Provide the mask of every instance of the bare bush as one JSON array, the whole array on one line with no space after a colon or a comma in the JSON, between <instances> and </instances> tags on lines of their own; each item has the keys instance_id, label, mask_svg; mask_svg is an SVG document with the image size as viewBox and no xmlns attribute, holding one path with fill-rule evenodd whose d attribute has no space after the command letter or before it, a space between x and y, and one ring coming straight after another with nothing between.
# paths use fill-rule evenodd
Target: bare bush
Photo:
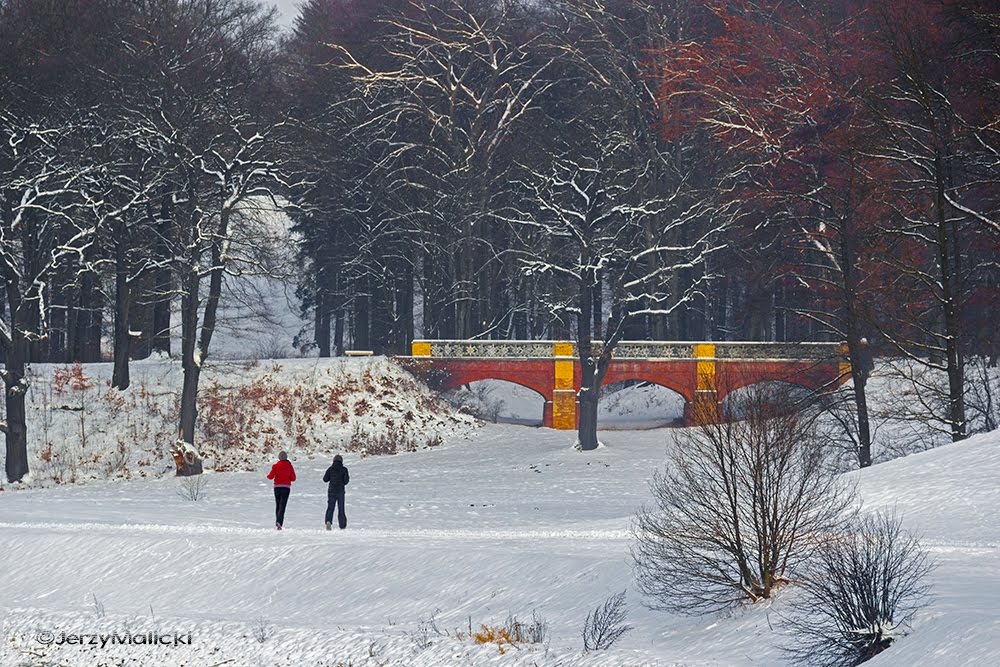
<instances>
[{"instance_id":1,"label":"bare bush","mask_svg":"<svg viewBox=\"0 0 1000 667\"><path fill-rule=\"evenodd\" d=\"M419 650L426 650L432 643L432 636L444 636L447 634L438 627L436 617L440 610L436 609L432 615L427 619L422 620L418 623L417 630L411 635L415 644Z\"/></svg>"},{"instance_id":2,"label":"bare bush","mask_svg":"<svg viewBox=\"0 0 1000 667\"><path fill-rule=\"evenodd\" d=\"M440 445L443 441L440 435L435 433L428 435L417 435L397 425L390 424L383 430L376 428L368 428L359 423L355 423L348 441L344 447L347 451L358 453L364 457L370 456L393 455L402 452L414 452L421 448L430 448Z\"/></svg>"},{"instance_id":3,"label":"bare bush","mask_svg":"<svg viewBox=\"0 0 1000 667\"><path fill-rule=\"evenodd\" d=\"M863 438L859 432L857 398L852 386L843 386L824 394L816 406L822 412L817 422L822 435L827 438L831 446L838 454L830 461L840 473L858 468L865 457ZM886 423L885 415L868 408L869 438L869 454L877 453L880 457L884 450L887 437L884 427Z\"/></svg>"},{"instance_id":4,"label":"bare bush","mask_svg":"<svg viewBox=\"0 0 1000 667\"><path fill-rule=\"evenodd\" d=\"M507 625L511 630L513 636L526 643L540 644L545 643L548 633L548 624L540 615L533 611L531 621L520 621L512 616L508 616Z\"/></svg>"},{"instance_id":5,"label":"bare bush","mask_svg":"<svg viewBox=\"0 0 1000 667\"><path fill-rule=\"evenodd\" d=\"M178 485L177 494L182 498L189 501L198 501L204 499L207 495L208 481L204 474L190 476L181 478Z\"/></svg>"},{"instance_id":6,"label":"bare bush","mask_svg":"<svg viewBox=\"0 0 1000 667\"><path fill-rule=\"evenodd\" d=\"M633 524L632 556L637 583L649 607L685 614L707 613L741 603L770 598L776 586L784 582L788 569L806 556L828 535L838 533L854 504L852 491L839 483L829 462L830 450L817 434L814 420L791 398L773 387L751 388L731 398L719 420L680 433L663 472L656 472L650 484L655 505L641 509ZM740 422L730 418L735 414L741 415Z\"/></svg>"},{"instance_id":7,"label":"bare bush","mask_svg":"<svg viewBox=\"0 0 1000 667\"><path fill-rule=\"evenodd\" d=\"M548 623L533 611L531 622L523 621L509 613L503 625L493 625L481 624L479 630L475 632L469 631L474 642L481 644L497 644L502 654L505 650L505 646L511 646L519 644L544 644L547 638L548 630ZM460 639L464 636L460 633L456 636Z\"/></svg>"},{"instance_id":8,"label":"bare bush","mask_svg":"<svg viewBox=\"0 0 1000 667\"><path fill-rule=\"evenodd\" d=\"M967 420L957 426L950 415L951 402L948 376L942 370L908 358L886 358L882 365L883 377L887 386L881 391L874 415L885 422L891 430L892 438L882 445L880 459L887 460L930 449L953 441L956 430L970 433L986 421L990 412L995 412L991 405L991 391L997 388L996 384L989 385L988 370L978 367L979 357L972 357L972 365L965 367L963 374L968 377L976 377L977 382L966 382L964 399L973 403L966 406Z\"/></svg>"},{"instance_id":9,"label":"bare bush","mask_svg":"<svg viewBox=\"0 0 1000 667\"><path fill-rule=\"evenodd\" d=\"M1000 427L1000 372L995 363L982 356L974 356L967 359L965 374L970 381L966 385L966 393L965 400L968 413L970 430L974 433L993 431Z\"/></svg>"},{"instance_id":10,"label":"bare bush","mask_svg":"<svg viewBox=\"0 0 1000 667\"><path fill-rule=\"evenodd\" d=\"M266 643L271 634L271 626L266 617L262 615L255 619L252 625L252 633L255 640L261 644Z\"/></svg>"},{"instance_id":11,"label":"bare bush","mask_svg":"<svg viewBox=\"0 0 1000 667\"><path fill-rule=\"evenodd\" d=\"M496 387L484 382L477 382L462 388L448 391L443 394L446 401L459 410L482 420L497 423L506 408L506 402L502 399L494 396Z\"/></svg>"},{"instance_id":12,"label":"bare bush","mask_svg":"<svg viewBox=\"0 0 1000 667\"><path fill-rule=\"evenodd\" d=\"M627 611L626 600L626 591L624 590L610 597L587 616L582 634L583 638L585 651L600 650L607 650L623 636L632 630L632 626L626 624Z\"/></svg>"},{"instance_id":13,"label":"bare bush","mask_svg":"<svg viewBox=\"0 0 1000 667\"><path fill-rule=\"evenodd\" d=\"M794 638L785 648L793 662L821 667L846 667L863 663L885 650L904 632L914 614L931 600L926 576L933 566L915 537L902 529L900 520L893 516L876 514L860 518L842 538L823 543L803 570L802 595L797 599L787 621Z\"/></svg>"}]
</instances>

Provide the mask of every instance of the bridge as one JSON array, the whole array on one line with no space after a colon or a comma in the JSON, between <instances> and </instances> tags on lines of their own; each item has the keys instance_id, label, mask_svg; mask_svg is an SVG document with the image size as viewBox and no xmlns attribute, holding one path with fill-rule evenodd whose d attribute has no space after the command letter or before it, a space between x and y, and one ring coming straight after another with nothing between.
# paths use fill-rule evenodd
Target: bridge
<instances>
[{"instance_id":1,"label":"bridge","mask_svg":"<svg viewBox=\"0 0 1000 667\"><path fill-rule=\"evenodd\" d=\"M851 373L845 345L835 343L691 342L624 341L616 347L603 384L632 380L650 382L675 391L685 399L685 423L694 423L696 414L701 419L712 418L727 395L743 387L770 381L790 383L816 391L829 390L843 383ZM451 389L476 381L490 379L509 381L535 391L544 399L543 424L554 429L572 430L577 428L577 395L581 387L581 372L575 343L566 341L422 340L414 340L410 357L403 357L404 362L436 389ZM595 355L602 344L594 341Z\"/></svg>"}]
</instances>

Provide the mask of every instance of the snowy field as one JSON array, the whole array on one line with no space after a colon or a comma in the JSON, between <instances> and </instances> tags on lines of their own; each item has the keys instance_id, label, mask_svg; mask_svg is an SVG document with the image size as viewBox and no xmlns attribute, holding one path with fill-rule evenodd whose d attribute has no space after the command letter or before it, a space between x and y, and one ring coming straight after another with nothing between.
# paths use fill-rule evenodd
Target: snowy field
<instances>
[{"instance_id":1,"label":"snowy field","mask_svg":"<svg viewBox=\"0 0 1000 667\"><path fill-rule=\"evenodd\" d=\"M671 429L604 432L605 448L585 455L571 449L571 434L513 425L492 425L433 449L384 457L345 456L352 480L347 493L348 530L328 532L321 527L326 494L321 479L328 458L293 457L299 479L293 489L284 532L273 530L273 499L265 471L208 474L207 497L194 503L179 496L177 479L141 479L0 493L0 626L0 665L630 665L781 665L783 593L776 601L724 616L684 618L645 609L633 587L628 555L630 518L648 496L646 481L671 443ZM853 473L868 508L891 507L922 535L938 565L932 576L936 599L917 619L912 632L870 665L997 665L1000 656L1000 434L990 434ZM580 633L588 611L622 589L628 589L629 621L635 629L610 651L583 653ZM544 644L477 644L468 635L481 625L502 625L509 616L548 624ZM182 646L46 645L61 634L126 634L179 634Z\"/></svg>"}]
</instances>

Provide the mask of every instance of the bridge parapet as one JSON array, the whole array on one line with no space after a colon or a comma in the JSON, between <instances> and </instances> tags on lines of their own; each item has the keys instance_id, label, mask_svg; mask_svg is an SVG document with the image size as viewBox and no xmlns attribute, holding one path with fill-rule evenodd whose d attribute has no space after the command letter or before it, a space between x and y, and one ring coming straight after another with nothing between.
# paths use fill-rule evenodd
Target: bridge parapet
<instances>
[{"instance_id":1,"label":"bridge parapet","mask_svg":"<svg viewBox=\"0 0 1000 667\"><path fill-rule=\"evenodd\" d=\"M557 356L578 356L577 344L566 341L429 340L415 340L412 345L413 357L509 359L550 359ZM715 360L779 361L828 361L843 357L843 346L838 343L733 342L712 342ZM613 359L635 359L706 360L703 342L621 341L614 350ZM595 352L600 350L603 341L594 341Z\"/></svg>"}]
</instances>

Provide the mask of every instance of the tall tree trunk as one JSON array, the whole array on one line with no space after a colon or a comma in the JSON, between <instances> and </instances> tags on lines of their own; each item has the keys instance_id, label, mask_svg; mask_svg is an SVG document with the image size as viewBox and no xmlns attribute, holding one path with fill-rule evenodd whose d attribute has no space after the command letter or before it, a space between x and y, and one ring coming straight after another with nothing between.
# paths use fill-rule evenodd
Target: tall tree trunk
<instances>
[{"instance_id":1,"label":"tall tree trunk","mask_svg":"<svg viewBox=\"0 0 1000 667\"><path fill-rule=\"evenodd\" d=\"M593 315L592 313L593 329L593 337L599 340L603 338L603 293L601 276L601 272L598 270L595 277L596 284L593 290L592 301Z\"/></svg>"},{"instance_id":2,"label":"tall tree trunk","mask_svg":"<svg viewBox=\"0 0 1000 667\"><path fill-rule=\"evenodd\" d=\"M84 363L93 363L102 361L101 352L103 313L104 308L102 291L98 287L98 276L93 271L87 271L82 277L81 304L82 313L81 324L81 351L80 360Z\"/></svg>"},{"instance_id":3,"label":"tall tree trunk","mask_svg":"<svg viewBox=\"0 0 1000 667\"><path fill-rule=\"evenodd\" d=\"M126 244L118 241L115 245L115 307L113 369L112 386L120 390L126 390L130 384L130 371L129 367L132 339L130 333L130 319L131 298L129 276L129 265Z\"/></svg>"},{"instance_id":4,"label":"tall tree trunk","mask_svg":"<svg viewBox=\"0 0 1000 667\"><path fill-rule=\"evenodd\" d=\"M189 458L176 458L178 475L201 474L202 462L194 447L195 428L197 419L197 396L202 366L209 353L210 345L217 324L218 308L221 297L223 274L222 240L228 233L228 211L222 210L217 240L212 244L211 251L212 268L209 275L209 288L199 336L198 325L198 315L200 278L198 274L196 252L189 268L182 303L182 358L183 378L180 421L180 440L188 445Z\"/></svg>"},{"instance_id":5,"label":"tall tree trunk","mask_svg":"<svg viewBox=\"0 0 1000 667\"><path fill-rule=\"evenodd\" d=\"M201 369L193 359L182 360L183 378L180 410L179 439L183 442L193 446L198 412L197 407L197 395ZM192 473L184 469L178 469L177 475L187 475Z\"/></svg>"},{"instance_id":6,"label":"tall tree trunk","mask_svg":"<svg viewBox=\"0 0 1000 667\"><path fill-rule=\"evenodd\" d=\"M129 329L140 333L131 342L131 350L130 359L146 359L152 352L153 330L152 322L153 305L146 300L146 295L150 295L152 287L151 276L148 272L136 278L130 288L132 302L129 308Z\"/></svg>"},{"instance_id":7,"label":"tall tree trunk","mask_svg":"<svg viewBox=\"0 0 1000 667\"><path fill-rule=\"evenodd\" d=\"M858 461L861 468L869 467L872 463L871 440L870 425L867 404L866 391L867 371L855 368L852 362L852 376L857 417L858 439ZM852 359L855 358L852 352Z\"/></svg>"},{"instance_id":8,"label":"tall tree trunk","mask_svg":"<svg viewBox=\"0 0 1000 667\"><path fill-rule=\"evenodd\" d=\"M474 334L475 325L473 321L473 301L475 297L475 292L473 278L474 249L472 235L473 222L469 221L462 225L463 233L461 244L461 251L458 255L456 266L455 314L455 337L459 339L468 339Z\"/></svg>"},{"instance_id":9,"label":"tall tree trunk","mask_svg":"<svg viewBox=\"0 0 1000 667\"><path fill-rule=\"evenodd\" d=\"M394 324L395 338L395 354L407 354L411 343L414 337L414 315L413 310L414 302L412 265L408 263L402 267L401 276L396 279L396 320Z\"/></svg>"},{"instance_id":10,"label":"tall tree trunk","mask_svg":"<svg viewBox=\"0 0 1000 667\"><path fill-rule=\"evenodd\" d=\"M395 303L393 281L374 276L370 283L372 287L369 308L370 349L376 354L384 354L387 348L392 345L394 318L394 309Z\"/></svg>"},{"instance_id":11,"label":"tall tree trunk","mask_svg":"<svg viewBox=\"0 0 1000 667\"><path fill-rule=\"evenodd\" d=\"M183 378L180 423L180 440L188 445L186 458L175 458L178 467L177 474L182 476L202 473L202 461L194 446L195 427L197 420L197 397L201 369L208 356L211 342L217 323L223 280L223 244L228 235L229 209L222 208L216 238L211 247L211 269L209 273L209 287L200 332L198 326L200 278L198 270L198 249L192 251L182 303L182 358Z\"/></svg>"},{"instance_id":12,"label":"tall tree trunk","mask_svg":"<svg viewBox=\"0 0 1000 667\"><path fill-rule=\"evenodd\" d=\"M79 324L80 315L78 289L70 285L64 292L66 296L65 301L65 315L66 335L65 354L64 363L70 363L80 361Z\"/></svg>"},{"instance_id":13,"label":"tall tree trunk","mask_svg":"<svg viewBox=\"0 0 1000 667\"><path fill-rule=\"evenodd\" d=\"M154 269L154 286L152 326L152 351L161 352L169 356L171 351L170 321L171 293L173 278L171 270L167 265ZM164 195L161 200L160 215L160 221L155 251L155 255L161 262L165 262L170 256L168 243L172 236L172 212L169 195Z\"/></svg>"},{"instance_id":14,"label":"tall tree trunk","mask_svg":"<svg viewBox=\"0 0 1000 667\"><path fill-rule=\"evenodd\" d=\"M330 314L328 288L325 286L317 286L315 301L315 338L318 348L319 357L324 358L330 357L331 353L330 326Z\"/></svg>"},{"instance_id":15,"label":"tall tree trunk","mask_svg":"<svg viewBox=\"0 0 1000 667\"><path fill-rule=\"evenodd\" d=\"M590 451L598 448L597 417L601 378L595 365L592 343L592 332L595 277L592 270L586 269L581 277L579 300L581 309L578 319L578 335L577 340L578 356L581 367L581 387L578 397L578 445L581 451ZM587 268L590 263L585 249L580 263Z\"/></svg>"},{"instance_id":16,"label":"tall tree trunk","mask_svg":"<svg viewBox=\"0 0 1000 667\"><path fill-rule=\"evenodd\" d=\"M50 297L52 306L50 314L50 323L47 353L43 359L36 359L36 361L58 362L66 360L66 302L64 290L61 285L52 288Z\"/></svg>"},{"instance_id":17,"label":"tall tree trunk","mask_svg":"<svg viewBox=\"0 0 1000 667\"><path fill-rule=\"evenodd\" d=\"M185 452L194 451L195 428L197 420L197 396L201 367L200 360L196 358L197 348L199 293L199 278L197 274L197 263L187 268L183 281L183 292L181 300L181 357L183 377L180 406L178 445L184 449L175 452L176 474L181 477L200 473L200 460L195 456L184 456Z\"/></svg>"},{"instance_id":18,"label":"tall tree trunk","mask_svg":"<svg viewBox=\"0 0 1000 667\"><path fill-rule=\"evenodd\" d=\"M954 272L954 263L956 258L952 258L951 243L955 244L957 256L958 238L950 238L946 209L944 169L943 160L939 154L935 159L936 191L936 216L938 261L941 274L941 288L944 301L945 345L949 388L948 397L950 427L953 441L959 441L967 437L967 429L964 396L964 371L960 343L962 337L960 311L957 296L957 283L960 279Z\"/></svg>"},{"instance_id":19,"label":"tall tree trunk","mask_svg":"<svg viewBox=\"0 0 1000 667\"><path fill-rule=\"evenodd\" d=\"M845 330L850 360L857 425L858 441L858 461L861 468L869 467L872 462L870 427L866 393L866 384L872 365L871 349L867 341L863 341L861 315L858 290L859 289L856 265L858 254L851 228L851 219L847 216L841 216L839 233L840 263L843 282L843 295L846 317Z\"/></svg>"},{"instance_id":20,"label":"tall tree trunk","mask_svg":"<svg viewBox=\"0 0 1000 667\"><path fill-rule=\"evenodd\" d=\"M334 351L337 356L344 356L344 343L345 315L343 307L338 307L335 313L334 322Z\"/></svg>"},{"instance_id":21,"label":"tall tree trunk","mask_svg":"<svg viewBox=\"0 0 1000 667\"><path fill-rule=\"evenodd\" d=\"M9 482L19 482L29 471L27 449L27 431L25 402L27 385L25 378L25 369L28 351L28 344L15 321L12 327L12 338L5 350L5 365L0 374L4 381L6 417L5 438L6 443L5 472Z\"/></svg>"},{"instance_id":22,"label":"tall tree trunk","mask_svg":"<svg viewBox=\"0 0 1000 667\"><path fill-rule=\"evenodd\" d=\"M661 340L666 339L666 317L662 315L651 314L643 318L645 322L645 329L642 339ZM648 275L655 275L661 261L658 253L649 253L645 260L645 270ZM655 217L644 225L647 246L653 243L654 233L652 228L658 221ZM649 303L650 308L656 304ZM595 318L600 319L599 312ZM596 332L599 338L601 333Z\"/></svg>"},{"instance_id":23,"label":"tall tree trunk","mask_svg":"<svg viewBox=\"0 0 1000 667\"><path fill-rule=\"evenodd\" d=\"M367 275L358 279L359 288L356 293L354 301L354 335L353 340L355 349L367 350L371 348L370 325L370 306L371 296L370 281Z\"/></svg>"},{"instance_id":24,"label":"tall tree trunk","mask_svg":"<svg viewBox=\"0 0 1000 667\"><path fill-rule=\"evenodd\" d=\"M422 325L423 338L441 338L439 328L439 311L436 296L438 292L438 282L435 269L436 265L436 258L426 251L422 251L420 266L422 283L421 297L423 302L422 307L423 320Z\"/></svg>"},{"instance_id":25,"label":"tall tree trunk","mask_svg":"<svg viewBox=\"0 0 1000 667\"><path fill-rule=\"evenodd\" d=\"M591 451L597 449L599 443L597 434L598 422L599 387L595 390L592 385L593 381L591 377L590 385L581 387L578 402L578 414L579 418L578 433L579 447L581 451Z\"/></svg>"}]
</instances>

